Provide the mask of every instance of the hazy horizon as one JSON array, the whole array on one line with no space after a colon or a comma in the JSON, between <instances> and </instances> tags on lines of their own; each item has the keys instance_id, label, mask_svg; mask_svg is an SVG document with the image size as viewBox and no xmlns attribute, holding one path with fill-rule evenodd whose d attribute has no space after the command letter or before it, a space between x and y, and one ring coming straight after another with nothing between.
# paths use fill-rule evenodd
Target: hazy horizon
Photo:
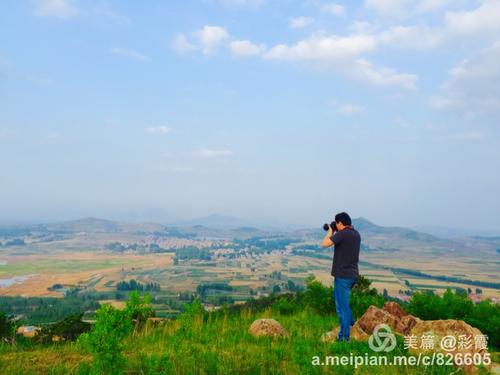
<instances>
[{"instance_id":1,"label":"hazy horizon","mask_svg":"<svg viewBox=\"0 0 500 375\"><path fill-rule=\"evenodd\" d=\"M211 0L142 3L113 1L41 0L23 2L7 0L0 5L0 223L59 221L88 217L153 216L162 210L174 220L187 220L216 213L252 220L319 226L343 210L385 226L463 228L500 233L500 126L500 2L495 0L469 1L325 1Z\"/></svg>"},{"instance_id":2,"label":"hazy horizon","mask_svg":"<svg viewBox=\"0 0 500 375\"><path fill-rule=\"evenodd\" d=\"M251 226L263 229L287 230L308 229L318 228L318 233L322 231L322 223L307 223L289 222L281 220L275 221L263 218L249 218L225 215L218 213L214 213L203 216L180 218L181 217L173 218L168 216L166 212L157 209L140 212L136 212L118 213L101 216L90 215L86 216L70 217L48 220L32 220L12 222L4 222L0 221L0 226L16 226L46 224L50 224L88 219L101 219L119 222L140 223L150 222L170 226L198 225L202 220L203 225L214 227L240 227ZM434 235L441 238L456 238L468 236L499 236L500 232L494 229L482 228L475 228L453 227L443 225L431 226L405 226L398 223L383 223L361 216L355 216L354 220L361 219L365 219L376 225L384 227L400 227ZM326 222L330 220L323 220Z\"/></svg>"}]
</instances>

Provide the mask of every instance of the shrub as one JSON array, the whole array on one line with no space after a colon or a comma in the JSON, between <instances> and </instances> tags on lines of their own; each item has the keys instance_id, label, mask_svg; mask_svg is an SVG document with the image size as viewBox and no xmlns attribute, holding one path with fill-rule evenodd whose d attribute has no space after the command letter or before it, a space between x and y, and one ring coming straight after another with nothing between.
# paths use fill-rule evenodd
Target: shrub
<instances>
[{"instance_id":1,"label":"shrub","mask_svg":"<svg viewBox=\"0 0 500 375\"><path fill-rule=\"evenodd\" d=\"M305 305L311 308L319 313L326 314L331 314L335 313L335 305L333 299L333 287L325 287L320 281L316 280L313 276L309 276L306 280L306 289L303 293L302 300Z\"/></svg>"},{"instance_id":2,"label":"shrub","mask_svg":"<svg viewBox=\"0 0 500 375\"><path fill-rule=\"evenodd\" d=\"M52 325L46 328L43 328L41 334L37 337L39 337L41 341L51 341L54 335L60 336L66 340L74 340L83 333L90 331L91 324L82 321L83 312L82 314L73 314L68 316L63 320Z\"/></svg>"},{"instance_id":3,"label":"shrub","mask_svg":"<svg viewBox=\"0 0 500 375\"><path fill-rule=\"evenodd\" d=\"M351 291L350 306L355 319L359 318L367 310L370 305L374 305L378 307L382 307L385 301L385 298L377 292L376 288L371 288L371 281L367 278L361 275L358 278L357 282Z\"/></svg>"},{"instance_id":4,"label":"shrub","mask_svg":"<svg viewBox=\"0 0 500 375\"><path fill-rule=\"evenodd\" d=\"M136 328L144 325L148 318L154 316L154 312L151 305L151 297L149 294L145 294L142 298L138 291L134 291L129 294L129 299L126 304L126 308L125 309L131 317L136 323Z\"/></svg>"},{"instance_id":5,"label":"shrub","mask_svg":"<svg viewBox=\"0 0 500 375\"><path fill-rule=\"evenodd\" d=\"M96 313L96 320L90 332L82 334L77 341L89 350L94 356L92 370L92 374L122 374L126 362L122 353L123 347L123 339L129 335L132 330L132 317L129 309L122 310L118 310L108 305L103 305Z\"/></svg>"},{"instance_id":6,"label":"shrub","mask_svg":"<svg viewBox=\"0 0 500 375\"><path fill-rule=\"evenodd\" d=\"M464 295L460 293L453 293L449 288L441 297L430 292L418 292L414 293L408 305L408 312L424 320L449 319L460 319L473 326L478 328L482 333L488 335L489 343L495 347L500 347L500 310L500 306L487 300L483 301L476 305Z\"/></svg>"},{"instance_id":7,"label":"shrub","mask_svg":"<svg viewBox=\"0 0 500 375\"><path fill-rule=\"evenodd\" d=\"M11 338L14 334L15 327L9 319L7 318L6 314L0 311L0 338Z\"/></svg>"},{"instance_id":8,"label":"shrub","mask_svg":"<svg viewBox=\"0 0 500 375\"><path fill-rule=\"evenodd\" d=\"M281 298L271 306L274 311L280 312L278 313L284 315L289 315L295 312L296 310L297 304L296 304L294 299L292 298L289 299L285 298Z\"/></svg>"}]
</instances>

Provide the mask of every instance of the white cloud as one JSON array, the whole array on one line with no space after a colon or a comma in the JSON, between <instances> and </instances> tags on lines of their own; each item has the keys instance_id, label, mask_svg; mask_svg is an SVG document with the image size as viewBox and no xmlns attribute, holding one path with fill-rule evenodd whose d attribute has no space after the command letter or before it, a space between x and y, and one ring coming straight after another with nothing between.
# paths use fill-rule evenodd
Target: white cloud
<instances>
[{"instance_id":1,"label":"white cloud","mask_svg":"<svg viewBox=\"0 0 500 375\"><path fill-rule=\"evenodd\" d=\"M189 34L179 34L174 42L174 48L183 53L194 50L198 50L208 54L227 42L232 55L243 56L259 55L268 60L306 62L320 69L335 72L352 79L369 84L383 86L398 86L408 89L415 89L417 77L413 74L401 73L389 68L375 66L362 56L377 49L377 37L369 34L353 34L346 36L316 34L292 44L278 44L266 50L265 46L259 46L248 40L232 40L224 28L217 26L205 26L201 29Z\"/></svg>"},{"instance_id":2,"label":"white cloud","mask_svg":"<svg viewBox=\"0 0 500 375\"><path fill-rule=\"evenodd\" d=\"M188 34L179 34L174 38L173 47L178 53L183 54L193 51L199 50L208 55L212 53L229 39L229 35L225 29L219 26L205 25L200 29Z\"/></svg>"},{"instance_id":3,"label":"white cloud","mask_svg":"<svg viewBox=\"0 0 500 375\"><path fill-rule=\"evenodd\" d=\"M365 21L355 20L349 25L348 29L355 34L368 34L372 33L376 31L376 26L373 24L369 22Z\"/></svg>"},{"instance_id":4,"label":"white cloud","mask_svg":"<svg viewBox=\"0 0 500 375\"><path fill-rule=\"evenodd\" d=\"M445 14L446 27L450 33L457 35L466 35L489 32L496 32L500 31L500 1L496 0L485 0L479 7L471 11L453 12L449 12Z\"/></svg>"},{"instance_id":5,"label":"white cloud","mask_svg":"<svg viewBox=\"0 0 500 375\"><path fill-rule=\"evenodd\" d=\"M343 6L336 3L328 3L320 6L320 9L324 12L338 16L343 16L345 13L345 9Z\"/></svg>"},{"instance_id":6,"label":"white cloud","mask_svg":"<svg viewBox=\"0 0 500 375\"><path fill-rule=\"evenodd\" d=\"M446 38L445 32L439 29L419 24L420 25L404 26L395 26L385 30L377 34L377 41L385 45L396 48L411 49L422 49L433 48L444 42Z\"/></svg>"},{"instance_id":7,"label":"white cloud","mask_svg":"<svg viewBox=\"0 0 500 375\"><path fill-rule=\"evenodd\" d=\"M113 48L110 50L113 54L129 58L135 60L143 62L147 62L151 61L150 57L132 49L118 48Z\"/></svg>"},{"instance_id":8,"label":"white cloud","mask_svg":"<svg viewBox=\"0 0 500 375\"><path fill-rule=\"evenodd\" d=\"M247 40L236 40L231 42L230 42L229 46L231 51L233 55L240 56L247 56L258 55L264 50L264 46L258 46L254 44Z\"/></svg>"},{"instance_id":9,"label":"white cloud","mask_svg":"<svg viewBox=\"0 0 500 375\"><path fill-rule=\"evenodd\" d=\"M371 51L375 49L375 42L374 38L368 35L354 35L346 37L341 37L334 35L329 36L313 36L307 39L300 41L293 45L279 44L269 50L265 55L266 58L284 60L303 60L318 61L322 60L329 61L335 61L349 59L362 53Z\"/></svg>"},{"instance_id":10,"label":"white cloud","mask_svg":"<svg viewBox=\"0 0 500 375\"><path fill-rule=\"evenodd\" d=\"M205 54L210 54L218 47L230 37L227 32L224 28L217 26L213 26L207 25L195 33L198 37L200 46Z\"/></svg>"},{"instance_id":11,"label":"white cloud","mask_svg":"<svg viewBox=\"0 0 500 375\"><path fill-rule=\"evenodd\" d=\"M463 61L454 68L450 70L448 79L443 86L443 94L432 99L432 104L435 108L446 109L450 109L458 112L467 119L472 119L482 115L490 115L500 113L500 63L500 42L497 42L491 47L482 51L472 58Z\"/></svg>"},{"instance_id":12,"label":"white cloud","mask_svg":"<svg viewBox=\"0 0 500 375\"><path fill-rule=\"evenodd\" d=\"M205 158L214 158L225 157L229 157L233 155L233 151L225 149L220 150L214 149L203 149L201 150L197 150L192 152L192 155L196 157Z\"/></svg>"},{"instance_id":13,"label":"white cloud","mask_svg":"<svg viewBox=\"0 0 500 375\"><path fill-rule=\"evenodd\" d=\"M496 0L483 0L482 3L472 10L462 11L450 11L446 12L440 25L429 26L424 23L420 23L413 25L397 25L381 31L375 34L376 40L381 44L396 48L411 49L430 49L458 39L463 40L463 38L477 38L478 41L497 40L500 38L500 1ZM435 2L429 1L427 2L419 2L420 6L429 8ZM446 0L441 2L437 1L436 3L445 4Z\"/></svg>"},{"instance_id":14,"label":"white cloud","mask_svg":"<svg viewBox=\"0 0 500 375\"><path fill-rule=\"evenodd\" d=\"M314 36L291 45L281 44L274 47L264 54L265 58L277 60L309 62L322 69L336 72L361 82L382 86L400 86L407 89L415 88L417 77L412 74L400 73L392 69L381 67L376 67L371 63L360 56L364 53L374 51L376 47L376 40L371 35L354 35L343 37L332 35L330 36Z\"/></svg>"},{"instance_id":15,"label":"white cloud","mask_svg":"<svg viewBox=\"0 0 500 375\"><path fill-rule=\"evenodd\" d=\"M363 112L364 110L364 108L363 107L351 104L347 104L340 106L337 111L337 112L341 114L350 116L359 114Z\"/></svg>"},{"instance_id":16,"label":"white cloud","mask_svg":"<svg viewBox=\"0 0 500 375\"><path fill-rule=\"evenodd\" d=\"M366 7L385 17L398 17L404 14L404 10L408 11L409 6L414 0L365 0L364 3L365 7Z\"/></svg>"},{"instance_id":17,"label":"white cloud","mask_svg":"<svg viewBox=\"0 0 500 375\"><path fill-rule=\"evenodd\" d=\"M70 18L75 16L79 14L80 10L76 6L73 0L36 0L35 5L35 15L42 17Z\"/></svg>"},{"instance_id":18,"label":"white cloud","mask_svg":"<svg viewBox=\"0 0 500 375\"><path fill-rule=\"evenodd\" d=\"M417 75L406 73L400 73L390 68L380 67L376 67L371 63L364 59L359 59L347 67L346 71L354 78L362 82L380 86L397 86L411 90L416 88Z\"/></svg>"},{"instance_id":19,"label":"white cloud","mask_svg":"<svg viewBox=\"0 0 500 375\"><path fill-rule=\"evenodd\" d=\"M220 4L227 7L238 8L256 8L263 4L266 0L218 0Z\"/></svg>"},{"instance_id":20,"label":"white cloud","mask_svg":"<svg viewBox=\"0 0 500 375\"><path fill-rule=\"evenodd\" d=\"M185 34L178 34L174 39L173 44L172 44L174 49L180 54L185 54L194 51L197 47L193 44L189 42Z\"/></svg>"},{"instance_id":21,"label":"white cloud","mask_svg":"<svg viewBox=\"0 0 500 375\"><path fill-rule=\"evenodd\" d=\"M373 11L384 18L409 18L427 13L434 12L443 9L454 2L451 0L365 0L364 3L365 7Z\"/></svg>"},{"instance_id":22,"label":"white cloud","mask_svg":"<svg viewBox=\"0 0 500 375\"><path fill-rule=\"evenodd\" d=\"M166 134L172 131L172 129L166 126L160 126L156 127L149 127L145 129L146 131L147 132L151 134Z\"/></svg>"},{"instance_id":23,"label":"white cloud","mask_svg":"<svg viewBox=\"0 0 500 375\"><path fill-rule=\"evenodd\" d=\"M295 17L290 19L289 23L289 27L293 29L298 29L306 27L310 25L314 22L314 19L310 17Z\"/></svg>"}]
</instances>

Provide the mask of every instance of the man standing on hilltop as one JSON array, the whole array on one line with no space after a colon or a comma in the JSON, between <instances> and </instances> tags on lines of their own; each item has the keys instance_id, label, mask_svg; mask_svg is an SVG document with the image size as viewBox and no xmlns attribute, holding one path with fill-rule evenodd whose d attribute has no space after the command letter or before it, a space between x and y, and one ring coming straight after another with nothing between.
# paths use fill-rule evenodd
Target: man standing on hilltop
<instances>
[{"instance_id":1,"label":"man standing on hilltop","mask_svg":"<svg viewBox=\"0 0 500 375\"><path fill-rule=\"evenodd\" d=\"M344 212L340 212L335 217L335 229L330 225L327 233L322 242L322 247L327 247L334 246L333 264L332 265L331 274L334 278L334 289L333 296L335 303L337 315L340 323L340 330L337 339L339 341L349 341L350 337L350 329L354 322L349 302L351 289L354 285L359 275L358 265L361 239L359 233L353 228L350 216Z\"/></svg>"}]
</instances>

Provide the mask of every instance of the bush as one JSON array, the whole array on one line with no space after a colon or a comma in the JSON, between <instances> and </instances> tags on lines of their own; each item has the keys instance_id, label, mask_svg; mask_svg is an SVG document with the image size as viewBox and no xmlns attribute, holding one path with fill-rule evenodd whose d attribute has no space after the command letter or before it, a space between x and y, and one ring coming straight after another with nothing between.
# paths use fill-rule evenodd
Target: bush
<instances>
[{"instance_id":1,"label":"bush","mask_svg":"<svg viewBox=\"0 0 500 375\"><path fill-rule=\"evenodd\" d=\"M94 355L92 370L92 374L122 374L125 363L125 359L122 353L123 347L123 339L129 335L132 330L132 318L130 309L118 310L108 305L103 305L96 313L96 320L90 332L82 334L77 341L90 352Z\"/></svg>"},{"instance_id":2,"label":"bush","mask_svg":"<svg viewBox=\"0 0 500 375\"><path fill-rule=\"evenodd\" d=\"M296 310L297 305L295 301L295 299L291 298L290 299L284 298L280 298L279 300L272 305L272 309L282 315L288 315L293 314Z\"/></svg>"},{"instance_id":3,"label":"bush","mask_svg":"<svg viewBox=\"0 0 500 375\"><path fill-rule=\"evenodd\" d=\"M376 288L371 288L371 281L367 278L361 275L360 275L355 286L353 288L351 292L350 304L353 315L355 319L356 319L363 315L370 305L374 305L378 307L382 307L385 301L385 298L377 292Z\"/></svg>"},{"instance_id":4,"label":"bush","mask_svg":"<svg viewBox=\"0 0 500 375\"><path fill-rule=\"evenodd\" d=\"M441 297L431 292L418 292L414 293L408 305L408 312L424 320L449 319L460 319L477 328L483 333L488 335L489 343L495 347L500 347L500 310L500 306L487 300L475 305L467 296L460 293L453 293L449 288Z\"/></svg>"},{"instance_id":5,"label":"bush","mask_svg":"<svg viewBox=\"0 0 500 375\"><path fill-rule=\"evenodd\" d=\"M67 317L63 320L52 325L46 328L43 328L41 334L37 337L41 341L51 341L54 335L60 336L66 340L74 340L83 333L90 331L91 325L90 323L83 322L82 319L83 314L72 314Z\"/></svg>"},{"instance_id":6,"label":"bush","mask_svg":"<svg viewBox=\"0 0 500 375\"><path fill-rule=\"evenodd\" d=\"M144 325L148 318L154 316L154 312L151 305L151 297L148 293L142 297L138 291L134 291L129 294L129 299L126 304L126 308L125 309L131 317L136 323L136 328Z\"/></svg>"},{"instance_id":7,"label":"bush","mask_svg":"<svg viewBox=\"0 0 500 375\"><path fill-rule=\"evenodd\" d=\"M7 317L6 314L0 311L0 338L9 338L13 337L14 333L15 327L12 323Z\"/></svg>"},{"instance_id":8,"label":"bush","mask_svg":"<svg viewBox=\"0 0 500 375\"><path fill-rule=\"evenodd\" d=\"M333 287L325 287L320 281L316 280L313 276L309 276L306 280L306 289L303 293L302 299L304 304L319 313L326 314L335 314L335 305L333 299Z\"/></svg>"}]
</instances>

